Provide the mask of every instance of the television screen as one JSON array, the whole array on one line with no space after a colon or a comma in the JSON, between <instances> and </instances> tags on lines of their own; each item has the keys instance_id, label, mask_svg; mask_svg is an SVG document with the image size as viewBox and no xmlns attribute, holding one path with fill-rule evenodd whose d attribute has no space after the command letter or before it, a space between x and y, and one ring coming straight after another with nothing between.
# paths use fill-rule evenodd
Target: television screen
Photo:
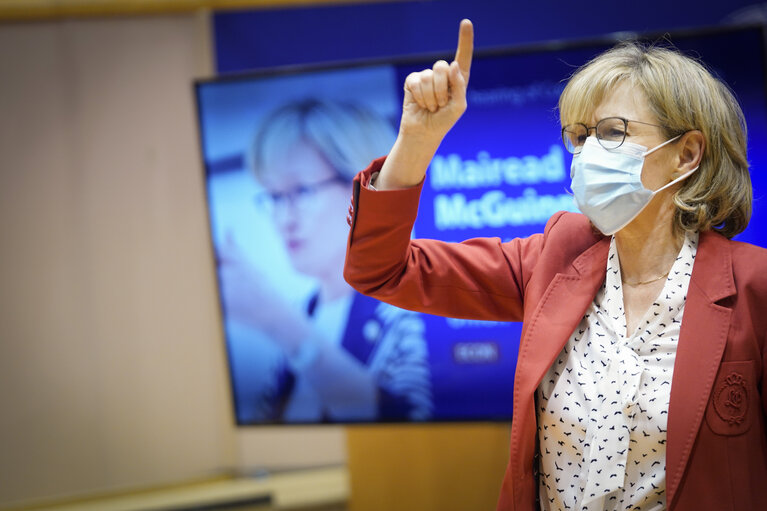
<instances>
[{"instance_id":1,"label":"television screen","mask_svg":"<svg viewBox=\"0 0 767 511\"><path fill-rule=\"evenodd\" d=\"M343 281L342 273L348 230L346 219L353 175L390 149L396 135L406 75L432 65L437 56L420 59L275 71L199 82L195 85L207 193L236 420L239 425L267 424L454 421L510 421L514 372L521 324L436 317L399 309L358 294ZM443 142L427 173L413 236L458 241L477 236L494 236L505 240L541 231L547 219L558 210L576 210L569 189L570 156L562 146L556 104L567 77L579 66L614 43L614 39L475 53L468 93L468 110ZM764 207L767 121L762 28L742 27L672 35L665 37L683 52L700 58L733 89L746 114L755 198L752 223L737 239L765 245L767 213Z\"/></svg>"}]
</instances>

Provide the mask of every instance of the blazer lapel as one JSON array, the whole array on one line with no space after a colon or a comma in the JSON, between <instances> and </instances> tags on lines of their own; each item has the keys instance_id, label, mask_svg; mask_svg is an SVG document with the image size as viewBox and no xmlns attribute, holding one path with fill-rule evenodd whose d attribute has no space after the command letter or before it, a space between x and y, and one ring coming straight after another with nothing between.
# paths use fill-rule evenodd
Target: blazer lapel
<instances>
[{"instance_id":1,"label":"blazer lapel","mask_svg":"<svg viewBox=\"0 0 767 511\"><path fill-rule=\"evenodd\" d=\"M575 259L569 271L557 274L548 287L530 321L530 326L524 334L528 340L523 344L529 348L525 362L528 367L521 373L529 376L522 391L526 393L533 392L564 346L572 333L582 319L585 312L605 278L607 254L609 250L610 238L604 237ZM546 339L535 339L545 333Z\"/></svg>"},{"instance_id":2,"label":"blazer lapel","mask_svg":"<svg viewBox=\"0 0 767 511\"><path fill-rule=\"evenodd\" d=\"M525 320L518 358L514 389L514 418L511 426L509 477L513 480L527 477L530 462L535 454L535 433L536 423L534 403L535 391L541 380L582 318L584 313L605 278L607 253L609 249L610 238L603 238L582 253L565 272L556 273L544 292L530 318ZM529 486L523 491L514 491L515 501L519 507L527 507L527 499L534 499L535 488Z\"/></svg>"},{"instance_id":3,"label":"blazer lapel","mask_svg":"<svg viewBox=\"0 0 767 511\"><path fill-rule=\"evenodd\" d=\"M732 310L715 302L735 294L731 254L728 240L714 232L704 232L700 234L698 248L690 282L678 344L673 376L668 419L666 480L668 508L671 509L699 429L726 344Z\"/></svg>"}]
</instances>

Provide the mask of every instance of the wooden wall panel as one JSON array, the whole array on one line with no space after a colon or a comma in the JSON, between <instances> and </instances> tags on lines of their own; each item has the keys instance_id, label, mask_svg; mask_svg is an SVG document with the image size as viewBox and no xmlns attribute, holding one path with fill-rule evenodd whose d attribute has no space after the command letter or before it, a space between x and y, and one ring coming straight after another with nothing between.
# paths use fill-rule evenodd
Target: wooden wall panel
<instances>
[{"instance_id":1,"label":"wooden wall panel","mask_svg":"<svg viewBox=\"0 0 767 511\"><path fill-rule=\"evenodd\" d=\"M495 508L508 457L509 424L459 424L455 425L404 425L347 427L348 464L351 480L351 498L349 511L442 511L491 510Z\"/></svg>"}]
</instances>

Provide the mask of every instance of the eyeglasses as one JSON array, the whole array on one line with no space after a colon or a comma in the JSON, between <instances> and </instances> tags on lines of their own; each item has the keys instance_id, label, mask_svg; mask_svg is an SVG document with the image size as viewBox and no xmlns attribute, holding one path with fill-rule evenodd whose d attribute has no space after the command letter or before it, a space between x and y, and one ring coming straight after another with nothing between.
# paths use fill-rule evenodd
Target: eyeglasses
<instances>
[{"instance_id":1,"label":"eyeglasses","mask_svg":"<svg viewBox=\"0 0 767 511\"><path fill-rule=\"evenodd\" d=\"M562 128L562 139L566 148L570 153L578 154L582 148L591 130L594 130L597 140L602 147L608 150L614 149L621 146L624 142L626 138L628 123L634 123L652 126L667 129L665 126L639 121L631 120L619 117L608 117L598 121L595 126L590 127L583 123L575 123L567 125Z\"/></svg>"},{"instance_id":2,"label":"eyeglasses","mask_svg":"<svg viewBox=\"0 0 767 511\"><path fill-rule=\"evenodd\" d=\"M270 192L264 192L256 195L255 200L257 206L263 209L265 213L272 214L278 212L283 212L289 205L296 209L306 212L309 211L317 205L319 193L321 190L335 184L348 184L346 180L338 176L334 176L315 183L303 184L286 191Z\"/></svg>"}]
</instances>

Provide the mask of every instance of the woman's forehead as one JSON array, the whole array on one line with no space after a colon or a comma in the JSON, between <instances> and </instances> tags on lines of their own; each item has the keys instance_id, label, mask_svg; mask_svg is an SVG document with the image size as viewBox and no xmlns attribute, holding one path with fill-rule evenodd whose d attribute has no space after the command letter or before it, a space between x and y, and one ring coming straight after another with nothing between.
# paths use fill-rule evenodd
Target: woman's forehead
<instances>
[{"instance_id":1,"label":"woman's forehead","mask_svg":"<svg viewBox=\"0 0 767 511\"><path fill-rule=\"evenodd\" d=\"M285 145L274 151L270 151L263 163L264 167L260 177L265 183L274 184L281 183L302 184L313 183L319 180L334 176L334 171L316 148L304 141L296 141L291 145Z\"/></svg>"},{"instance_id":2,"label":"woman's forehead","mask_svg":"<svg viewBox=\"0 0 767 511\"><path fill-rule=\"evenodd\" d=\"M652 122L655 118L644 93L640 88L632 84L628 81L622 81L612 88L605 91L600 101L586 114L588 117L587 121L592 125L602 119L609 117L620 117L632 120L636 120L648 122Z\"/></svg>"}]
</instances>

